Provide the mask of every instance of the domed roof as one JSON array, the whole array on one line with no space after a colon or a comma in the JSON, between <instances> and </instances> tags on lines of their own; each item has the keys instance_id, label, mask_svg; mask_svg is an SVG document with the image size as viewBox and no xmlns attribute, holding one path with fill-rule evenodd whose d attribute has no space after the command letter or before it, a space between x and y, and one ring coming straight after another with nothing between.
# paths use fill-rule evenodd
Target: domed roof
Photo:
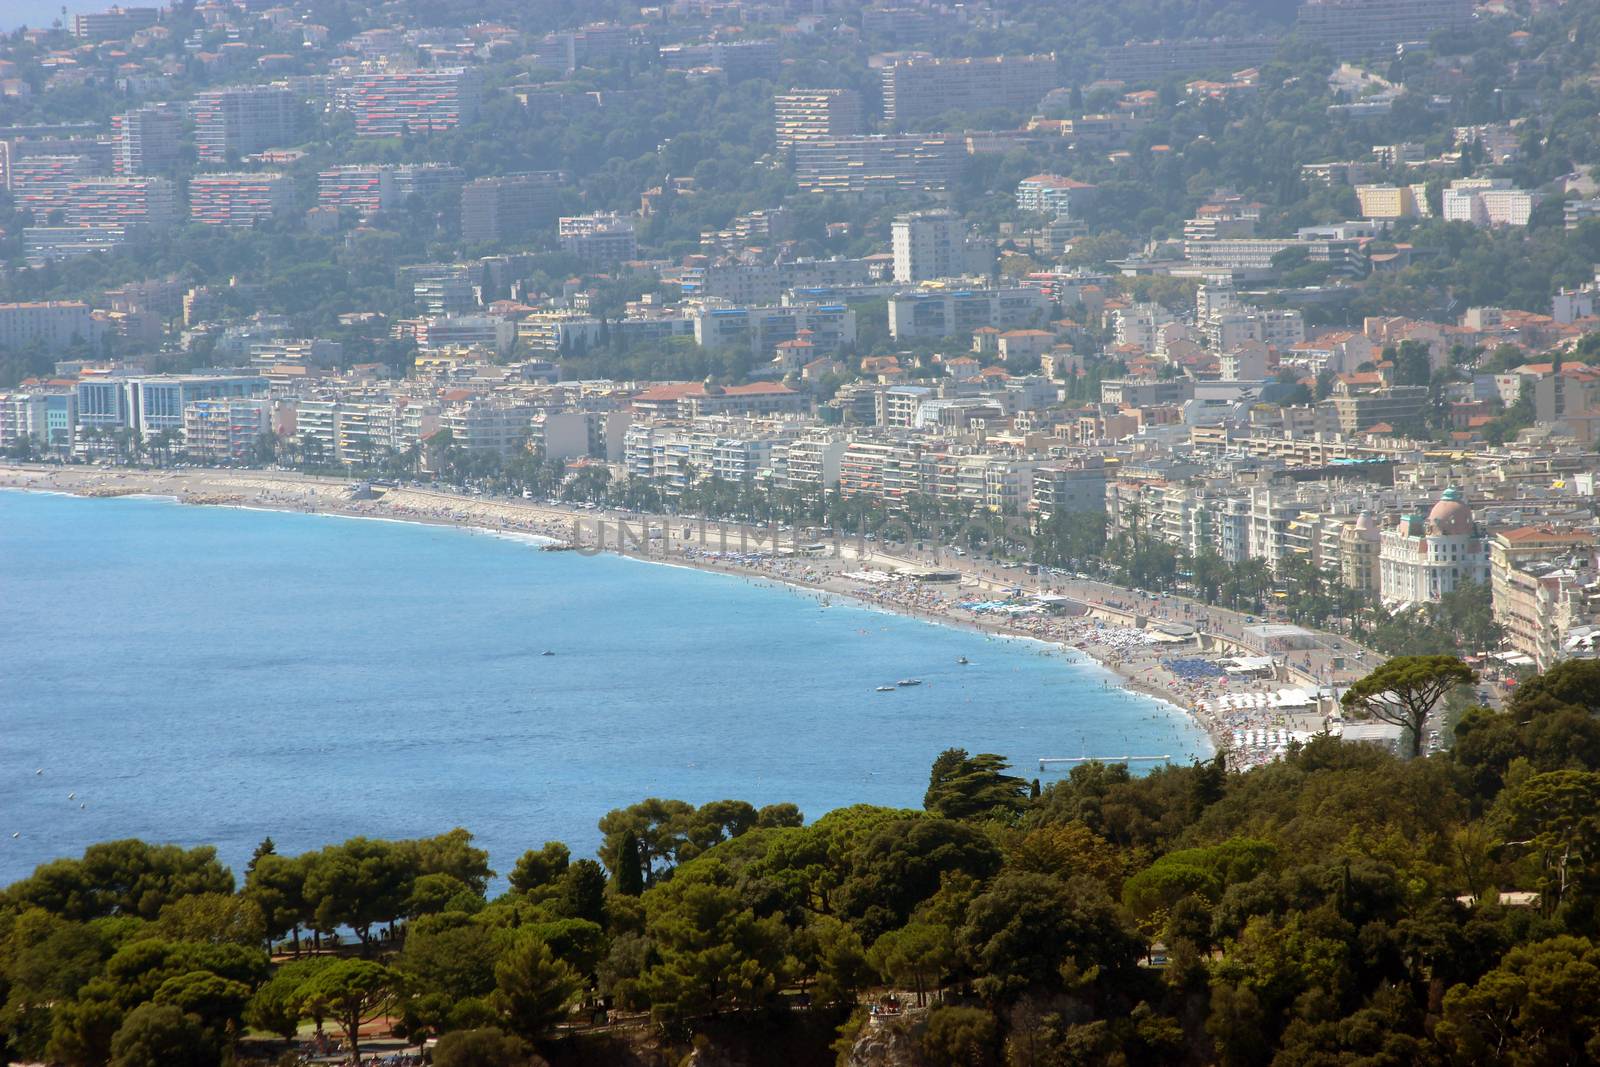
<instances>
[{"instance_id":1,"label":"domed roof","mask_svg":"<svg viewBox=\"0 0 1600 1067\"><path fill-rule=\"evenodd\" d=\"M1451 486L1445 491L1440 500L1428 514L1427 522L1431 531L1444 536L1459 536L1471 534L1473 524L1471 508L1464 502L1460 490Z\"/></svg>"},{"instance_id":2,"label":"domed roof","mask_svg":"<svg viewBox=\"0 0 1600 1067\"><path fill-rule=\"evenodd\" d=\"M1378 540L1380 535L1379 525L1370 510L1363 510L1359 515L1354 525L1355 530L1360 537L1367 540Z\"/></svg>"}]
</instances>

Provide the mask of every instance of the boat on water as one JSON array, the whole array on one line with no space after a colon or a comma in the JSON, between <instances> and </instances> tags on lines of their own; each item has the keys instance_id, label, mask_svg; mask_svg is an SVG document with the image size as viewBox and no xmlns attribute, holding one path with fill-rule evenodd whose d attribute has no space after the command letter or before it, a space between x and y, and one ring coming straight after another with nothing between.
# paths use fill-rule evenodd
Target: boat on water
<instances>
[{"instance_id":1,"label":"boat on water","mask_svg":"<svg viewBox=\"0 0 1600 1067\"><path fill-rule=\"evenodd\" d=\"M884 685L876 687L876 692L894 692L897 687L888 685Z\"/></svg>"},{"instance_id":2,"label":"boat on water","mask_svg":"<svg viewBox=\"0 0 1600 1067\"><path fill-rule=\"evenodd\" d=\"M916 686L922 684L921 679L900 679L897 684L900 687L907 687Z\"/></svg>"},{"instance_id":3,"label":"boat on water","mask_svg":"<svg viewBox=\"0 0 1600 1067\"><path fill-rule=\"evenodd\" d=\"M966 657L961 655L957 660L958 665L968 665L971 661Z\"/></svg>"}]
</instances>

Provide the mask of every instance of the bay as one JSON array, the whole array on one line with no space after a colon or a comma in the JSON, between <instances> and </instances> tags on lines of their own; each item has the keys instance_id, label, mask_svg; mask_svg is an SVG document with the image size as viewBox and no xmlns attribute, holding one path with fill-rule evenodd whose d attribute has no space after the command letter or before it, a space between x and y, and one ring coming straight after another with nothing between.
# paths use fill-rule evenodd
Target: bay
<instances>
[{"instance_id":1,"label":"bay","mask_svg":"<svg viewBox=\"0 0 1600 1067\"><path fill-rule=\"evenodd\" d=\"M539 552L528 541L455 528L180 504L152 498L92 499L0 491L0 885L96 841L126 837L214 846L237 873L263 836L289 854L358 835L409 838L467 826L503 873L524 849L564 839L578 856L593 854L600 815L648 796L797 803L810 819L853 802L919 807L931 760L948 746L1003 753L1031 778L1042 755L1171 753L1178 761L1210 755L1208 740L1176 707L1110 688L1111 673L1032 642L1002 640L765 583L610 556ZM874 687L910 676L925 684L881 694Z\"/></svg>"}]
</instances>

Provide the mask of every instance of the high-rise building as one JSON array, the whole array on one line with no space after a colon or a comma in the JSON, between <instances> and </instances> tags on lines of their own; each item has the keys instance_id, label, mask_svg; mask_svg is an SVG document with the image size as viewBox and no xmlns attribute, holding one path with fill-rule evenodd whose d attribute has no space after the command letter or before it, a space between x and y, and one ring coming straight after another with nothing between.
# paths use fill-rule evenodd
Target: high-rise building
<instances>
[{"instance_id":1,"label":"high-rise building","mask_svg":"<svg viewBox=\"0 0 1600 1067\"><path fill-rule=\"evenodd\" d=\"M337 166L318 173L318 206L339 209L350 208L363 215L391 209L397 205L398 200L394 180L395 167L391 164L360 164Z\"/></svg>"},{"instance_id":2,"label":"high-rise building","mask_svg":"<svg viewBox=\"0 0 1600 1067\"><path fill-rule=\"evenodd\" d=\"M336 106L353 113L358 136L396 137L406 134L449 129L472 120L476 113L481 93L481 75L468 67L363 73L347 77L335 90Z\"/></svg>"},{"instance_id":3,"label":"high-rise building","mask_svg":"<svg viewBox=\"0 0 1600 1067\"><path fill-rule=\"evenodd\" d=\"M290 144L298 135L298 101L290 90L265 85L203 92L196 95L190 108L195 125L195 139L200 161L205 164L225 163L268 148Z\"/></svg>"},{"instance_id":4,"label":"high-rise building","mask_svg":"<svg viewBox=\"0 0 1600 1067\"><path fill-rule=\"evenodd\" d=\"M79 429L83 431L94 429L134 429L147 438L164 430L183 431L185 407L200 400L265 396L270 383L263 376L216 372L210 373L113 376L82 379L77 384ZM80 433L80 444L88 440Z\"/></svg>"},{"instance_id":5,"label":"high-rise building","mask_svg":"<svg viewBox=\"0 0 1600 1067\"><path fill-rule=\"evenodd\" d=\"M99 12L74 14L72 32L75 37L91 40L101 40L125 37L139 30L154 25L159 21L161 9L157 7L129 7L114 6Z\"/></svg>"},{"instance_id":6,"label":"high-rise building","mask_svg":"<svg viewBox=\"0 0 1600 1067\"><path fill-rule=\"evenodd\" d=\"M463 185L461 195L461 236L464 241L494 243L525 240L542 228L547 227L557 214L560 176L556 171L481 178Z\"/></svg>"},{"instance_id":7,"label":"high-rise building","mask_svg":"<svg viewBox=\"0 0 1600 1067\"><path fill-rule=\"evenodd\" d=\"M1443 215L1446 220L1469 222L1478 226L1527 225L1539 200L1538 193L1512 188L1510 179L1458 179L1443 191L1442 200Z\"/></svg>"},{"instance_id":8,"label":"high-rise building","mask_svg":"<svg viewBox=\"0 0 1600 1067\"><path fill-rule=\"evenodd\" d=\"M794 147L794 170L799 191L823 194L849 195L944 192L954 180L967 155L961 138L936 135L869 135L853 137L837 137L798 142Z\"/></svg>"},{"instance_id":9,"label":"high-rise building","mask_svg":"<svg viewBox=\"0 0 1600 1067\"><path fill-rule=\"evenodd\" d=\"M885 67L882 72L884 117L889 129L903 130L910 123L952 111L967 112L1002 110L1025 116L1031 115L1043 97L1060 83L1055 55L1030 56L904 60Z\"/></svg>"},{"instance_id":10,"label":"high-rise building","mask_svg":"<svg viewBox=\"0 0 1600 1067\"><path fill-rule=\"evenodd\" d=\"M394 190L399 205L404 206L407 201L414 197L436 202L451 199L457 196L460 188L466 181L464 169L453 164L437 163L400 164L394 168Z\"/></svg>"},{"instance_id":11,"label":"high-rise building","mask_svg":"<svg viewBox=\"0 0 1600 1067\"><path fill-rule=\"evenodd\" d=\"M957 276L966 272L967 264L965 223L959 216L947 210L937 210L912 213L899 216L892 223L892 244L895 282L906 283Z\"/></svg>"},{"instance_id":12,"label":"high-rise building","mask_svg":"<svg viewBox=\"0 0 1600 1067\"><path fill-rule=\"evenodd\" d=\"M7 449L28 438L47 447L63 449L71 447L73 430L76 420L76 397L74 391L60 388L48 388L9 393L0 392L0 449Z\"/></svg>"},{"instance_id":13,"label":"high-rise building","mask_svg":"<svg viewBox=\"0 0 1600 1067\"><path fill-rule=\"evenodd\" d=\"M196 223L237 228L248 228L287 211L293 200L293 183L289 175L273 172L231 173L197 175L189 182L189 202L191 219Z\"/></svg>"},{"instance_id":14,"label":"high-rise building","mask_svg":"<svg viewBox=\"0 0 1600 1067\"><path fill-rule=\"evenodd\" d=\"M1473 0L1306 0L1299 9L1295 26L1296 33L1310 42L1327 47L1338 58L1357 58L1374 56L1390 51L1399 43L1425 41L1441 30L1458 28L1471 22L1475 6Z\"/></svg>"},{"instance_id":15,"label":"high-rise building","mask_svg":"<svg viewBox=\"0 0 1600 1067\"><path fill-rule=\"evenodd\" d=\"M112 126L114 133L113 165L115 175L124 176L162 175L169 172L177 161L182 130L183 116L180 108L175 104L159 103L144 106L112 117Z\"/></svg>"},{"instance_id":16,"label":"high-rise building","mask_svg":"<svg viewBox=\"0 0 1600 1067\"><path fill-rule=\"evenodd\" d=\"M66 191L66 220L69 226L122 231L138 226L160 229L174 224L179 218L176 184L170 179L147 177L86 178L71 184Z\"/></svg>"},{"instance_id":17,"label":"high-rise building","mask_svg":"<svg viewBox=\"0 0 1600 1067\"><path fill-rule=\"evenodd\" d=\"M402 286L409 287L412 296L428 315L452 315L475 310L478 305L473 267L465 264L426 263L401 267L398 273Z\"/></svg>"},{"instance_id":18,"label":"high-rise building","mask_svg":"<svg viewBox=\"0 0 1600 1067\"><path fill-rule=\"evenodd\" d=\"M682 70L709 67L720 68L728 81L735 82L753 78L776 80L781 68L781 53L775 40L716 42L664 46L659 49L659 55L664 66L669 69Z\"/></svg>"},{"instance_id":19,"label":"high-rise building","mask_svg":"<svg viewBox=\"0 0 1600 1067\"><path fill-rule=\"evenodd\" d=\"M112 168L113 146L112 141L79 137L47 136L43 137L27 136L0 140L0 187L10 189L10 174L13 161L44 155L53 156L82 156L89 159L92 173L110 173Z\"/></svg>"},{"instance_id":20,"label":"high-rise building","mask_svg":"<svg viewBox=\"0 0 1600 1067\"><path fill-rule=\"evenodd\" d=\"M46 302L0 303L0 350L17 351L38 345L47 351L58 351L73 344L93 341L97 332L88 305L78 301Z\"/></svg>"},{"instance_id":21,"label":"high-rise building","mask_svg":"<svg viewBox=\"0 0 1600 1067\"><path fill-rule=\"evenodd\" d=\"M553 32L545 35L532 51L537 66L557 69L569 74L582 67L606 66L625 59L631 47L630 32L626 27L612 24L594 23L573 31Z\"/></svg>"},{"instance_id":22,"label":"high-rise building","mask_svg":"<svg viewBox=\"0 0 1600 1067\"><path fill-rule=\"evenodd\" d=\"M44 223L54 211L65 214L68 208L67 190L75 183L95 176L96 169L89 157L80 155L38 155L13 160L9 168L9 188L15 210L31 212L37 222Z\"/></svg>"},{"instance_id":23,"label":"high-rise building","mask_svg":"<svg viewBox=\"0 0 1600 1067\"><path fill-rule=\"evenodd\" d=\"M192 400L183 408L183 428L185 451L189 456L213 463L228 462L253 458L262 435L270 432L272 401L265 398L235 398Z\"/></svg>"},{"instance_id":24,"label":"high-rise building","mask_svg":"<svg viewBox=\"0 0 1600 1067\"><path fill-rule=\"evenodd\" d=\"M775 120L776 140L779 148L787 148L798 142L830 137L851 136L866 132L860 94L848 89L797 89L775 96Z\"/></svg>"}]
</instances>

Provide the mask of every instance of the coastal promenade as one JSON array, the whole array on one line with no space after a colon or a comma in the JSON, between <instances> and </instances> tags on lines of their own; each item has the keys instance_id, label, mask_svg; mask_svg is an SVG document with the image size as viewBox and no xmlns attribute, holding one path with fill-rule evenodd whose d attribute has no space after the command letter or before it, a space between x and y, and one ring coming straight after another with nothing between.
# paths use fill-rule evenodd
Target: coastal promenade
<instances>
[{"instance_id":1,"label":"coastal promenade","mask_svg":"<svg viewBox=\"0 0 1600 1067\"><path fill-rule=\"evenodd\" d=\"M667 516L647 516L411 487L361 490L367 483L291 472L0 464L0 487L100 496L159 495L187 503L270 509L447 525L542 538L579 551L618 551L638 558L804 588L823 598L848 597L891 611L999 635L1032 638L1060 647L1068 657L1087 656L1120 675L1127 688L1180 706L1206 729L1216 747L1237 750L1243 736L1261 748L1246 763L1268 758L1281 737L1320 730L1333 708L1328 698L1294 710L1273 705L1279 686L1300 686L1314 694L1320 687L1346 685L1382 661L1337 635L1305 630L1299 648L1273 652L1258 637L1263 620L1170 595L1155 596L1107 584L965 556L939 547L919 552L913 546L886 547L865 538L841 537L809 552L795 542L796 533L764 529ZM1221 671L1197 673L1184 667L1233 655L1272 657L1275 668L1252 689L1231 686ZM1019 594L1068 598L1065 613L1015 612L994 601ZM917 581L917 577L939 571L956 581ZM1192 629L1193 639L1175 643L1172 636Z\"/></svg>"}]
</instances>

